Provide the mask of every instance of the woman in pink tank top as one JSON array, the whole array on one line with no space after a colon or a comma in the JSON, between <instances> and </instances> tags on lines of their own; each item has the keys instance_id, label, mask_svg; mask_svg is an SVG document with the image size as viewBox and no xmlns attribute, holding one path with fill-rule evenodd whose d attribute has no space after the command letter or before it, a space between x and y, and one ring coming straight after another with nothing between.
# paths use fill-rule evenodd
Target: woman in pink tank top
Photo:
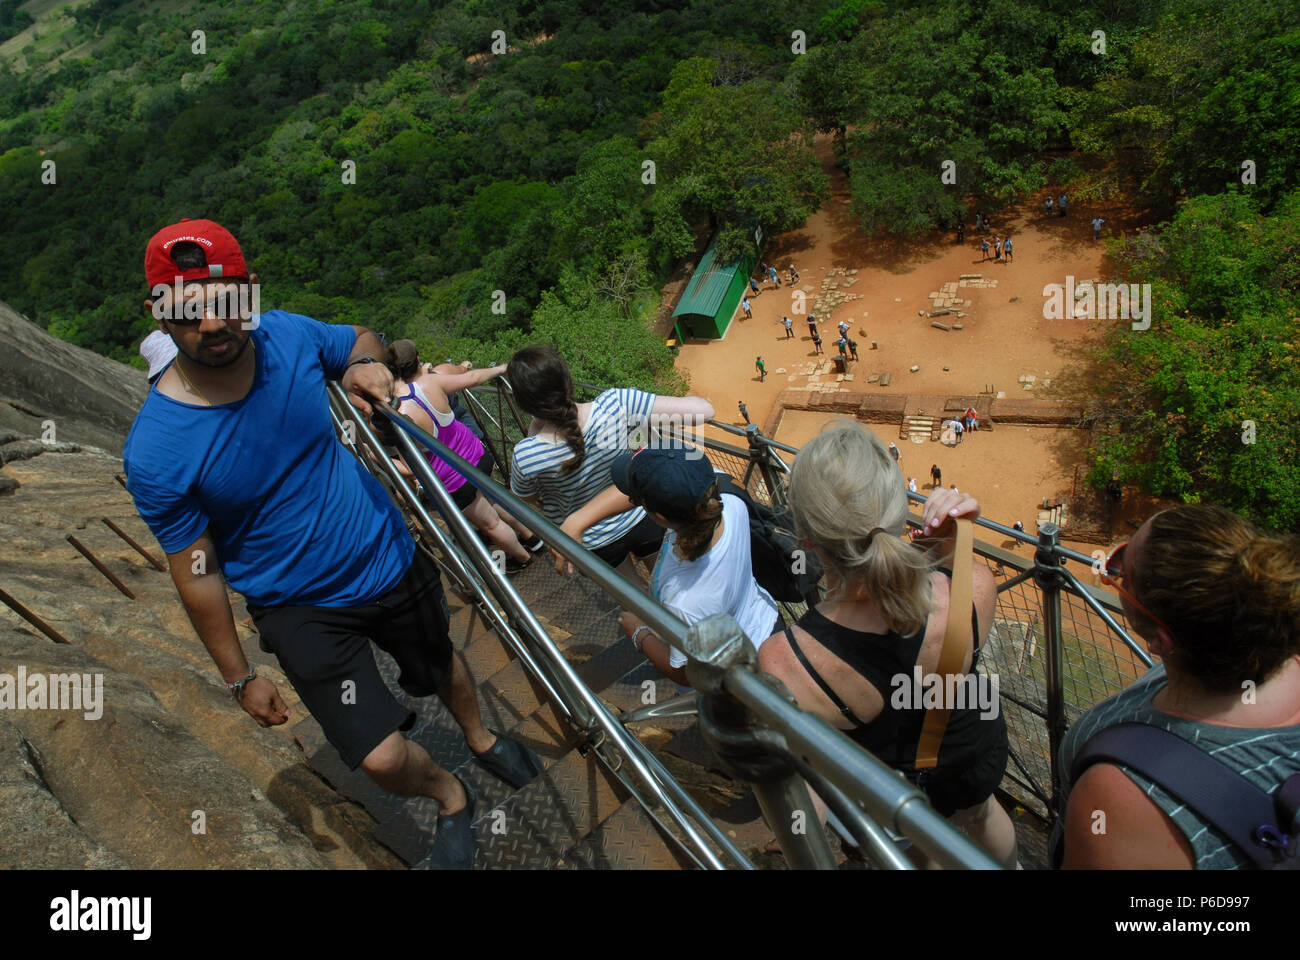
<instances>
[{"instance_id":1,"label":"woman in pink tank top","mask_svg":"<svg viewBox=\"0 0 1300 960\"><path fill-rule=\"evenodd\" d=\"M400 400L399 411L476 467L484 453L483 445L470 429L456 419L450 408L449 395L482 384L504 372L506 365L454 373L437 372L429 365L421 365L413 341L403 340L390 345L389 365L395 375L394 394ZM519 569L532 560L531 552L541 549L543 542L504 509L488 500L448 464L430 452L425 451L429 464L467 518L515 563L507 563L507 571ZM398 467L404 475L410 475L409 468L399 458Z\"/></svg>"}]
</instances>

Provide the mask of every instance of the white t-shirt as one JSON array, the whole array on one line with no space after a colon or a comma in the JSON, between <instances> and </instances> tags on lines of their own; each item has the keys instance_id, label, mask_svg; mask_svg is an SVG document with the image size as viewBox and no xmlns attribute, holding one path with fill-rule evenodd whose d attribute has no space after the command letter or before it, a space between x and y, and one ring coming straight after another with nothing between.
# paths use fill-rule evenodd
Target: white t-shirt
<instances>
[{"instance_id":1,"label":"white t-shirt","mask_svg":"<svg viewBox=\"0 0 1300 960\"><path fill-rule=\"evenodd\" d=\"M748 513L744 502L735 496L723 493L723 531L717 543L696 561L683 561L674 552L676 531L667 531L652 578L652 591L665 606L690 625L710 616L725 613L733 617L757 649L774 631L777 618L777 606L774 600L755 580L752 572ZM685 654L671 646L670 665L675 668L688 663Z\"/></svg>"}]
</instances>

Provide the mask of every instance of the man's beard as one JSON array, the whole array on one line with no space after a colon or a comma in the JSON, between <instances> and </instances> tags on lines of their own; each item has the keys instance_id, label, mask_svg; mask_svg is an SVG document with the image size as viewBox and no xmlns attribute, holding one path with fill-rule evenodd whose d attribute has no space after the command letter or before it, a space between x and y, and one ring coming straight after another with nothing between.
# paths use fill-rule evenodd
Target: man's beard
<instances>
[{"instance_id":1,"label":"man's beard","mask_svg":"<svg viewBox=\"0 0 1300 960\"><path fill-rule=\"evenodd\" d=\"M218 338L199 344L200 355L195 355L185 351L187 358L199 365L211 368L220 368L232 365L237 362L251 341L251 336L245 336L236 348L218 357L208 360L202 358L201 351L214 344L225 342L234 342L238 337L231 336Z\"/></svg>"}]
</instances>

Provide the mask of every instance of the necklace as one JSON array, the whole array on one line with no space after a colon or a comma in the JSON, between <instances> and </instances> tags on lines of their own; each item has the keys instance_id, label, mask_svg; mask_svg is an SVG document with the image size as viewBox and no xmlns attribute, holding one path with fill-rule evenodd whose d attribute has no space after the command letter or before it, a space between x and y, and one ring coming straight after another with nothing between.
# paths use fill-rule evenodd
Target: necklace
<instances>
[{"instance_id":1,"label":"necklace","mask_svg":"<svg viewBox=\"0 0 1300 960\"><path fill-rule=\"evenodd\" d=\"M176 365L177 372L190 390L199 396L207 405L212 406L211 402L192 382L184 372L179 362Z\"/></svg>"},{"instance_id":2,"label":"necklace","mask_svg":"<svg viewBox=\"0 0 1300 960\"><path fill-rule=\"evenodd\" d=\"M184 372L178 360L175 364L177 372L189 389L197 395L209 406L213 405L211 401L198 389ZM249 347L255 351L255 344L250 339Z\"/></svg>"}]
</instances>

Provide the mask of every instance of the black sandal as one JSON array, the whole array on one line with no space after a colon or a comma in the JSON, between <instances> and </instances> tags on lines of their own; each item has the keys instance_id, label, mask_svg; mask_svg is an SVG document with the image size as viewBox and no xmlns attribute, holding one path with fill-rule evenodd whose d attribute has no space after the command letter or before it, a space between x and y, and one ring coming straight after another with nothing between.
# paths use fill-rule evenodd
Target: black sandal
<instances>
[{"instance_id":1,"label":"black sandal","mask_svg":"<svg viewBox=\"0 0 1300 960\"><path fill-rule=\"evenodd\" d=\"M439 815L437 819L437 829L433 846L424 862L430 869L447 870L469 870L473 868L477 845L472 825L477 798L476 793L469 784L457 777L466 795L466 806L461 810L451 815Z\"/></svg>"},{"instance_id":2,"label":"black sandal","mask_svg":"<svg viewBox=\"0 0 1300 960\"><path fill-rule=\"evenodd\" d=\"M499 779L516 789L525 786L543 772L543 766L540 759L534 751L501 733L491 730L496 736L496 743L485 753L475 755L476 761Z\"/></svg>"}]
</instances>

